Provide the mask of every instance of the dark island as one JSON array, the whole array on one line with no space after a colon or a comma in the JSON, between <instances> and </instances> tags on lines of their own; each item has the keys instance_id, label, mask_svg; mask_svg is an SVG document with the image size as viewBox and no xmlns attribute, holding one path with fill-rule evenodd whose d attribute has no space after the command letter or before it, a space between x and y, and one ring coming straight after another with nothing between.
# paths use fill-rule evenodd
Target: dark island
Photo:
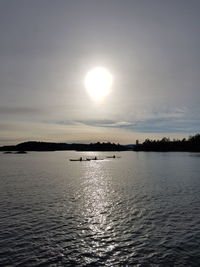
<instances>
[{"instance_id":1,"label":"dark island","mask_svg":"<svg viewBox=\"0 0 200 267\"><path fill-rule=\"evenodd\" d=\"M0 151L61 151L66 150L87 151L125 151L129 149L129 146L123 145L107 142L99 143L101 142L86 144L79 144L75 143L71 144L65 143L60 143L42 142L30 141L11 146L6 146L0 147Z\"/></svg>"}]
</instances>

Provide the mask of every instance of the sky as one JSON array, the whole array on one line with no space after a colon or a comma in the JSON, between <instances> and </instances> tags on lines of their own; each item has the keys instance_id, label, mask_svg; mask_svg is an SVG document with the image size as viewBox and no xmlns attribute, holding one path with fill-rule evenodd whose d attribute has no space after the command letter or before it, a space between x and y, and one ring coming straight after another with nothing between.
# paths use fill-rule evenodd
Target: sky
<instances>
[{"instance_id":1,"label":"sky","mask_svg":"<svg viewBox=\"0 0 200 267\"><path fill-rule=\"evenodd\" d=\"M159 139L164 136L172 138L182 138L200 132L200 55L199 51L200 43L200 0L64 0L0 0L0 145L14 144L30 140L60 142L79 142L88 143L98 141L107 141L125 144L133 144L137 138L143 142L146 138ZM84 86L85 73L97 66L103 66L110 71L113 77L113 83L110 94L99 102L94 101L88 94Z\"/></svg>"}]
</instances>

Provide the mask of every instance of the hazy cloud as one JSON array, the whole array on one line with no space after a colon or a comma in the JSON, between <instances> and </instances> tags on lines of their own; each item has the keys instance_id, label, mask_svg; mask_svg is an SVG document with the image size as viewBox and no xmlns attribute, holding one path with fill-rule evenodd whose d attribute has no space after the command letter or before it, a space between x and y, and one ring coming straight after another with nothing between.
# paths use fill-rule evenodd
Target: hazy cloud
<instances>
[{"instance_id":1,"label":"hazy cloud","mask_svg":"<svg viewBox=\"0 0 200 267\"><path fill-rule=\"evenodd\" d=\"M38 139L43 140L77 140L88 141L94 139L113 139L126 143L144 136L167 134L171 136L180 136L199 131L200 121L199 114L200 93L199 89L200 79L200 55L199 51L200 43L199 27L200 23L200 2L195 0L185 1L180 0L168 1L132 1L128 0L120 1L113 0L105 1L82 0L72 1L29 1L20 0L16 1L2 1L0 12L0 116L0 139L14 142L18 140ZM114 78L112 92L99 104L91 100L84 87L84 77L87 71L98 65L102 65L110 69Z\"/></svg>"},{"instance_id":2,"label":"hazy cloud","mask_svg":"<svg viewBox=\"0 0 200 267\"><path fill-rule=\"evenodd\" d=\"M20 114L18 115L25 114L38 114L42 112L42 109L40 108L23 107L12 107L6 106L8 107L2 106L0 108L0 113L3 114L7 115L8 114L14 115L15 114Z\"/></svg>"}]
</instances>

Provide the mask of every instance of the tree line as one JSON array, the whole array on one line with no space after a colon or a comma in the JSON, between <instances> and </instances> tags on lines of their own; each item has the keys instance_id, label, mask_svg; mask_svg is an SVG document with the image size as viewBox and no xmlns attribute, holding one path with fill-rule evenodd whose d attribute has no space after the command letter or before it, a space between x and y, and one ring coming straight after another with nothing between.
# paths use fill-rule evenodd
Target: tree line
<instances>
[{"instance_id":1,"label":"tree line","mask_svg":"<svg viewBox=\"0 0 200 267\"><path fill-rule=\"evenodd\" d=\"M170 140L170 138L164 137L160 140L154 140L146 139L141 145L137 140L134 150L137 151L183 151L200 152L200 134L195 134L197 135L191 136L187 139L184 138L181 140L176 139Z\"/></svg>"},{"instance_id":2,"label":"tree line","mask_svg":"<svg viewBox=\"0 0 200 267\"><path fill-rule=\"evenodd\" d=\"M122 145L109 142L105 142L99 143L101 142L87 144L71 143L73 144L63 143L42 142L32 141L27 141L29 142L25 142L12 146L6 146L0 147L0 151L59 151L66 150L87 151L124 151L129 149L127 147Z\"/></svg>"}]
</instances>

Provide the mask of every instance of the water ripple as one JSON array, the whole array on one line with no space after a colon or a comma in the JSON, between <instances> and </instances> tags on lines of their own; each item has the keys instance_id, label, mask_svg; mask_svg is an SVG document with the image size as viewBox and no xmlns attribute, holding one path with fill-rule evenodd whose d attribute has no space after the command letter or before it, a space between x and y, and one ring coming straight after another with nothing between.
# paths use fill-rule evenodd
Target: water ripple
<instances>
[{"instance_id":1,"label":"water ripple","mask_svg":"<svg viewBox=\"0 0 200 267\"><path fill-rule=\"evenodd\" d=\"M20 158L16 156L9 160L2 153L0 167L4 177L0 179L0 266L7 266L162 266L200 266L200 255L199 251L200 243L200 186L198 157L191 157L189 153L184 155L184 160L188 161L187 168L182 167L178 172L176 166L182 162L182 154L142 153L139 156L131 152L121 153L122 158L114 160L73 164L65 161L64 153L54 153L34 153ZM69 157L73 157L75 152L68 152ZM90 153L80 154L85 157ZM98 153L99 157L104 155ZM166 168L162 169L164 163Z\"/></svg>"}]
</instances>

